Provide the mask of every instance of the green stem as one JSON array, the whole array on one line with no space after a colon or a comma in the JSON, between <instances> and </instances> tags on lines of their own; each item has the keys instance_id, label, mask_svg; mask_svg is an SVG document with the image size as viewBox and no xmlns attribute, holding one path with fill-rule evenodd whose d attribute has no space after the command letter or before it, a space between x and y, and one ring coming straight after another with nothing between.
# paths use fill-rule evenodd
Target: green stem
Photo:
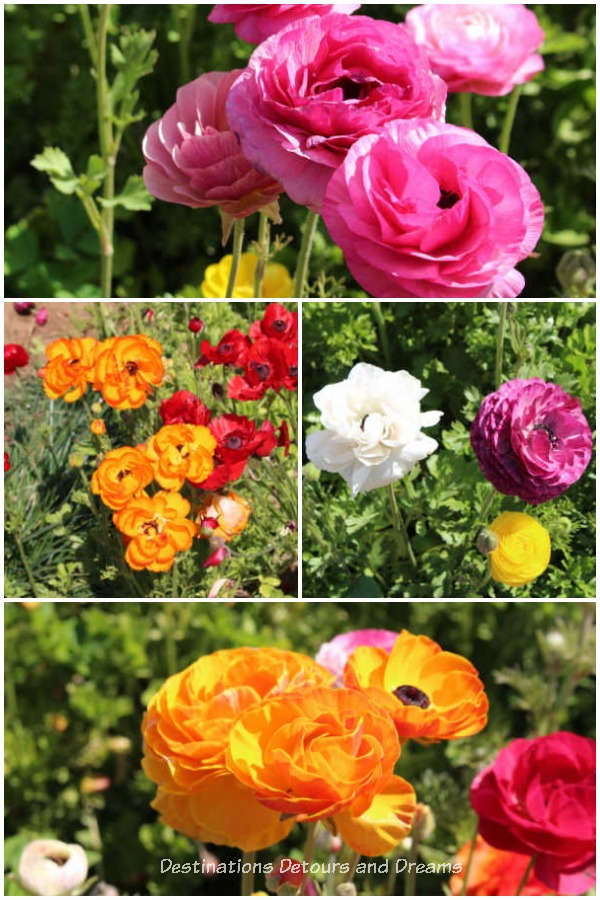
<instances>
[{"instance_id":1,"label":"green stem","mask_svg":"<svg viewBox=\"0 0 600 900\"><path fill-rule=\"evenodd\" d=\"M27 575L31 589L31 596L37 599L38 595L34 578L28 559L23 546L19 532L15 531L14 535L20 557Z\"/></svg>"},{"instance_id":2,"label":"green stem","mask_svg":"<svg viewBox=\"0 0 600 900\"><path fill-rule=\"evenodd\" d=\"M256 852L244 851L242 858L242 867L246 864L250 864L250 872L245 872L242 868L241 891L242 896L248 896L252 895L254 887L254 865L256 857Z\"/></svg>"},{"instance_id":3,"label":"green stem","mask_svg":"<svg viewBox=\"0 0 600 900\"><path fill-rule=\"evenodd\" d=\"M399 856L395 854L389 858L389 869L385 894L388 896L395 896L395 888L397 877L396 866Z\"/></svg>"},{"instance_id":4,"label":"green stem","mask_svg":"<svg viewBox=\"0 0 600 900\"><path fill-rule=\"evenodd\" d=\"M79 9L82 21L84 32L86 45L89 53L92 64L95 68L97 65L97 41L90 14L88 4L80 4Z\"/></svg>"},{"instance_id":5,"label":"green stem","mask_svg":"<svg viewBox=\"0 0 600 900\"><path fill-rule=\"evenodd\" d=\"M404 887L405 885L404 894L406 896L416 896L416 862L418 854L418 842L413 839L411 841L411 847L408 856L408 863L405 878Z\"/></svg>"},{"instance_id":6,"label":"green stem","mask_svg":"<svg viewBox=\"0 0 600 900\"><path fill-rule=\"evenodd\" d=\"M490 509L496 496L496 490L493 485L490 485L487 496L486 496L480 515L480 521L484 526L487 525L487 517Z\"/></svg>"},{"instance_id":7,"label":"green stem","mask_svg":"<svg viewBox=\"0 0 600 900\"><path fill-rule=\"evenodd\" d=\"M391 356L385 321L382 310L380 301L374 301L371 305L372 312L379 332L381 346L387 368L391 370Z\"/></svg>"},{"instance_id":8,"label":"green stem","mask_svg":"<svg viewBox=\"0 0 600 900\"><path fill-rule=\"evenodd\" d=\"M181 84L187 84L191 79L191 68L189 54L190 45L193 34L197 9L196 4L182 4L180 7L180 15L183 20L183 25L180 43L180 64Z\"/></svg>"},{"instance_id":9,"label":"green stem","mask_svg":"<svg viewBox=\"0 0 600 900\"><path fill-rule=\"evenodd\" d=\"M296 268L294 289L296 298L302 298L304 295L304 291L312 245L318 222L319 214L311 211L309 211L306 218L303 231L303 235Z\"/></svg>"},{"instance_id":10,"label":"green stem","mask_svg":"<svg viewBox=\"0 0 600 900\"><path fill-rule=\"evenodd\" d=\"M361 854L355 851L354 851L352 856L350 860L350 867L348 876L345 880L348 884L353 882L358 864L361 858Z\"/></svg>"},{"instance_id":11,"label":"green stem","mask_svg":"<svg viewBox=\"0 0 600 900\"><path fill-rule=\"evenodd\" d=\"M400 553L403 556L407 555L413 568L417 568L417 563L409 538L405 523L397 503L394 491L393 484L389 484L387 488L392 514L393 525L396 538Z\"/></svg>"},{"instance_id":12,"label":"green stem","mask_svg":"<svg viewBox=\"0 0 600 900\"><path fill-rule=\"evenodd\" d=\"M534 854L531 858L527 866L515 893L515 896L519 896L526 884L530 874L535 864L537 858L537 854Z\"/></svg>"},{"instance_id":13,"label":"green stem","mask_svg":"<svg viewBox=\"0 0 600 900\"><path fill-rule=\"evenodd\" d=\"M305 894L306 887L309 877L309 871L314 855L316 847L316 841L317 831L319 824L319 820L308 824L305 844L304 848L303 859L306 864L305 868L307 869L304 875L298 891L299 897Z\"/></svg>"},{"instance_id":14,"label":"green stem","mask_svg":"<svg viewBox=\"0 0 600 900\"><path fill-rule=\"evenodd\" d=\"M468 890L468 881L473 860L479 827L479 820L477 816L475 823L475 827L472 835L469 853L463 876L463 883L461 891L461 896L466 895Z\"/></svg>"},{"instance_id":15,"label":"green stem","mask_svg":"<svg viewBox=\"0 0 600 900\"><path fill-rule=\"evenodd\" d=\"M522 85L516 85L510 95L499 139L498 147L501 152L507 154L509 149L512 129L518 104L522 89Z\"/></svg>"},{"instance_id":16,"label":"green stem","mask_svg":"<svg viewBox=\"0 0 600 900\"><path fill-rule=\"evenodd\" d=\"M508 306L508 302L500 302L499 322L497 336L496 352L495 371L495 386L496 390L500 387L502 378L503 356Z\"/></svg>"},{"instance_id":17,"label":"green stem","mask_svg":"<svg viewBox=\"0 0 600 900\"><path fill-rule=\"evenodd\" d=\"M471 93L459 93L459 100L460 118L463 126L472 130L473 130L472 105L472 97Z\"/></svg>"},{"instance_id":18,"label":"green stem","mask_svg":"<svg viewBox=\"0 0 600 900\"><path fill-rule=\"evenodd\" d=\"M261 211L259 221L257 262L254 277L254 296L258 298L262 297L262 283L269 254L270 234L270 223L266 214Z\"/></svg>"},{"instance_id":19,"label":"green stem","mask_svg":"<svg viewBox=\"0 0 600 900\"><path fill-rule=\"evenodd\" d=\"M244 217L236 220L233 227L233 250L231 267L225 297L229 299L233 297L234 290L240 263L242 252L244 235L245 221Z\"/></svg>"},{"instance_id":20,"label":"green stem","mask_svg":"<svg viewBox=\"0 0 600 900\"><path fill-rule=\"evenodd\" d=\"M103 198L110 201L114 198L115 150L113 139L111 102L106 73L107 34L110 15L110 4L101 5L98 29L97 48L97 107L99 140L102 159L106 167L106 173L103 183ZM100 282L102 297L111 298L113 255L114 208L110 207L103 207L102 212L103 229L100 233L101 265Z\"/></svg>"}]
</instances>

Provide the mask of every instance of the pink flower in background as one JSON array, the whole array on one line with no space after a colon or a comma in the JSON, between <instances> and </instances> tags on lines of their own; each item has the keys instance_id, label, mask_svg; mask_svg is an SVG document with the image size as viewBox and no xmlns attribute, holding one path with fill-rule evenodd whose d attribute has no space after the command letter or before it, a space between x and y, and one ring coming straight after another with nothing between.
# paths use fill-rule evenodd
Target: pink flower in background
<instances>
[{"instance_id":1,"label":"pink flower in background","mask_svg":"<svg viewBox=\"0 0 600 900\"><path fill-rule=\"evenodd\" d=\"M479 816L479 830L485 841L497 848L536 857L534 872L538 879L560 894L583 894L594 886L595 876L595 741L566 731L531 739L516 739L499 752L493 764L478 774L472 783L470 797L472 807Z\"/></svg>"},{"instance_id":2,"label":"pink flower in background","mask_svg":"<svg viewBox=\"0 0 600 900\"><path fill-rule=\"evenodd\" d=\"M227 547L223 546L218 546L206 559L203 564L203 568L214 567L219 566L231 553Z\"/></svg>"},{"instance_id":3,"label":"pink flower in background","mask_svg":"<svg viewBox=\"0 0 600 900\"><path fill-rule=\"evenodd\" d=\"M258 44L291 23L313 15L324 15L333 12L350 14L359 8L360 4L316 4L310 3L274 4L216 4L207 19L213 23L233 23L236 34L245 41Z\"/></svg>"},{"instance_id":4,"label":"pink flower in background","mask_svg":"<svg viewBox=\"0 0 600 900\"><path fill-rule=\"evenodd\" d=\"M35 321L38 326L43 326L46 324L48 317L48 312L46 307L41 307L35 316Z\"/></svg>"},{"instance_id":5,"label":"pink flower in background","mask_svg":"<svg viewBox=\"0 0 600 900\"><path fill-rule=\"evenodd\" d=\"M271 178L256 171L244 156L236 137L229 127L225 110L225 102L231 86L240 73L240 69L229 72L209 72L178 89L175 104L147 130L143 143L143 152L147 164L142 173L148 192L159 199L195 208L219 205L223 212L234 218L242 218L273 202L281 191L281 187Z\"/></svg>"},{"instance_id":6,"label":"pink flower in background","mask_svg":"<svg viewBox=\"0 0 600 900\"><path fill-rule=\"evenodd\" d=\"M20 302L13 302L13 306L16 312L20 315L29 315L35 306L35 303L30 301L22 301Z\"/></svg>"},{"instance_id":7,"label":"pink flower in background","mask_svg":"<svg viewBox=\"0 0 600 900\"><path fill-rule=\"evenodd\" d=\"M418 116L444 118L446 88L442 80L431 73L425 53L414 43L404 26L366 17L332 14L324 17L312 17L291 25L269 38L254 51L246 68L232 88L227 103L227 114L232 128L240 138L244 154L263 171L280 180L292 200L319 212L328 180L359 137L379 130L388 121Z\"/></svg>"},{"instance_id":8,"label":"pink flower in background","mask_svg":"<svg viewBox=\"0 0 600 900\"><path fill-rule=\"evenodd\" d=\"M527 379L513 379L485 398L471 427L471 443L483 474L501 493L517 496L525 502L536 505L559 495L580 478L590 462L592 449L592 434L579 400L563 391L559 386L537 378Z\"/></svg>"},{"instance_id":9,"label":"pink flower in background","mask_svg":"<svg viewBox=\"0 0 600 900\"><path fill-rule=\"evenodd\" d=\"M410 10L406 17L406 25L416 42L426 50L433 71L444 79L450 92L469 92L495 96L508 94L515 85L528 81L544 68L543 58L536 51L545 39L534 12L522 5L508 3L499 5L483 4L461 5L447 5L435 4L416 7Z\"/></svg>"},{"instance_id":10,"label":"pink flower in background","mask_svg":"<svg viewBox=\"0 0 600 900\"><path fill-rule=\"evenodd\" d=\"M363 629L337 635L332 640L321 645L315 657L316 661L341 679L347 660L356 648L362 646L376 646L390 653L399 635L399 633L383 629Z\"/></svg>"},{"instance_id":11,"label":"pink flower in background","mask_svg":"<svg viewBox=\"0 0 600 900\"><path fill-rule=\"evenodd\" d=\"M427 119L390 122L377 134L365 136L355 144L328 184L321 214L333 239L343 250L349 270L362 287L375 297L516 297L523 290L524 278L512 267L531 253L543 229L544 211L540 196L524 170L513 160L496 150L474 131Z\"/></svg>"}]
</instances>

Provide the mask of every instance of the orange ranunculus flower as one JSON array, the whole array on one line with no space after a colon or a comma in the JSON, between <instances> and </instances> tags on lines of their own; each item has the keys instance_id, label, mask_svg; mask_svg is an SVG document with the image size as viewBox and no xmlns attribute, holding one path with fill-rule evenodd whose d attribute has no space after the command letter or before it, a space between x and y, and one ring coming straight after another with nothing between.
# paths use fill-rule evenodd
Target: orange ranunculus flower
<instances>
[{"instance_id":1,"label":"orange ranunculus flower","mask_svg":"<svg viewBox=\"0 0 600 900\"><path fill-rule=\"evenodd\" d=\"M206 426L185 424L164 425L147 443L147 456L153 463L156 479L162 487L170 490L181 488L186 479L196 482L204 481L214 469L214 453L217 441Z\"/></svg>"},{"instance_id":2,"label":"orange ranunculus flower","mask_svg":"<svg viewBox=\"0 0 600 900\"><path fill-rule=\"evenodd\" d=\"M358 647L348 658L344 672L344 682L347 686L367 691L374 701L386 707L393 718L401 741L411 738L429 741L466 737L478 733L487 723L488 700L476 669L468 660L459 655L445 651L431 639L402 630L390 653L375 646Z\"/></svg>"},{"instance_id":3,"label":"orange ranunculus flower","mask_svg":"<svg viewBox=\"0 0 600 900\"><path fill-rule=\"evenodd\" d=\"M261 805L250 790L235 779L225 767L226 748L230 731L241 712L259 703L263 699L310 685L331 685L334 676L310 658L301 654L277 649L238 648L220 651L200 658L185 670L170 677L150 702L142 724L144 740L143 770L159 787L154 806L168 825L196 839L254 850L269 846L283 838L294 824L293 818L282 821L278 814Z\"/></svg>"},{"instance_id":4,"label":"orange ranunculus flower","mask_svg":"<svg viewBox=\"0 0 600 900\"><path fill-rule=\"evenodd\" d=\"M93 474L91 480L91 488L94 493L100 495L104 504L114 510L122 509L132 498L141 494L144 488L154 480L154 473L153 466L143 452L130 446L108 451L103 460Z\"/></svg>"},{"instance_id":5,"label":"orange ranunculus flower","mask_svg":"<svg viewBox=\"0 0 600 900\"><path fill-rule=\"evenodd\" d=\"M464 844L456 854L456 862L462 866L462 873L451 876L450 887L452 895L497 896L511 897L515 895L527 867L531 860L530 856L495 848L485 842L481 835L477 835L475 849L472 858L467 889L463 892L464 875L471 845L470 841ZM537 879L532 871L520 892L522 896L556 896L556 892L549 888Z\"/></svg>"},{"instance_id":6,"label":"orange ranunculus flower","mask_svg":"<svg viewBox=\"0 0 600 900\"><path fill-rule=\"evenodd\" d=\"M244 498L230 490L226 495L217 493L208 494L203 500L195 521L201 526L205 518L217 520L217 527L211 530L211 534L226 541L241 533L246 527L251 513L251 506Z\"/></svg>"},{"instance_id":7,"label":"orange ranunculus flower","mask_svg":"<svg viewBox=\"0 0 600 900\"><path fill-rule=\"evenodd\" d=\"M99 418L95 418L90 424L90 431L95 435L99 436L105 434L106 428L104 421Z\"/></svg>"},{"instance_id":8,"label":"orange ranunculus flower","mask_svg":"<svg viewBox=\"0 0 600 900\"><path fill-rule=\"evenodd\" d=\"M159 342L145 335L140 334L131 336L110 338L100 344L94 368L93 387L101 391L105 401L111 406L118 409L131 409L141 407L153 389L161 384L164 374L164 366L162 360L162 347Z\"/></svg>"},{"instance_id":9,"label":"orange ranunculus flower","mask_svg":"<svg viewBox=\"0 0 600 900\"><path fill-rule=\"evenodd\" d=\"M63 396L66 402L74 402L85 393L87 386L92 380L98 342L94 337L72 339L62 338L51 343L44 349L48 362L37 372L43 379L44 391L49 398L56 399Z\"/></svg>"},{"instance_id":10,"label":"orange ranunculus flower","mask_svg":"<svg viewBox=\"0 0 600 900\"><path fill-rule=\"evenodd\" d=\"M264 805L301 821L309 821L331 817L344 810L356 818L368 810L374 798L391 779L395 762L400 754L400 746L393 722L387 712L360 691L315 687L271 698L243 712L231 730L226 765L236 777L250 788Z\"/></svg>"},{"instance_id":11,"label":"orange ranunculus flower","mask_svg":"<svg viewBox=\"0 0 600 900\"><path fill-rule=\"evenodd\" d=\"M176 552L188 549L191 545L196 529L193 522L185 518L190 510L190 503L177 492L160 491L152 497L140 497L131 499L123 508L113 514L114 525L129 539L125 556L128 565L135 570L147 569L151 571L168 571L172 566Z\"/></svg>"},{"instance_id":12,"label":"orange ranunculus flower","mask_svg":"<svg viewBox=\"0 0 600 900\"><path fill-rule=\"evenodd\" d=\"M416 798L414 790L410 784L402 778L394 775L374 797L368 809L360 816L354 817L347 811L338 812L334 817L334 823L342 839L356 852L366 856L380 856L396 847L410 833L416 805Z\"/></svg>"}]
</instances>

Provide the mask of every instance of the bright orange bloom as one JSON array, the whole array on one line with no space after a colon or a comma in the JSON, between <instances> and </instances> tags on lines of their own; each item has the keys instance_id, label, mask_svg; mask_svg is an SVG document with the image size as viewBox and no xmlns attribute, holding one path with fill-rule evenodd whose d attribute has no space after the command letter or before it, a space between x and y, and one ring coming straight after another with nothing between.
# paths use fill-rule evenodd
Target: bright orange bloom
<instances>
[{"instance_id":1,"label":"bright orange bloom","mask_svg":"<svg viewBox=\"0 0 600 900\"><path fill-rule=\"evenodd\" d=\"M475 667L463 657L443 650L437 643L424 636L416 636L403 629L389 655L384 649L373 646L358 647L347 660L344 672L344 683L350 687L365 690L374 701L386 707L393 718L400 738L404 740L411 738L430 741L465 737L478 733L487 723L488 701Z\"/></svg>"},{"instance_id":2,"label":"bright orange bloom","mask_svg":"<svg viewBox=\"0 0 600 900\"><path fill-rule=\"evenodd\" d=\"M162 487L171 490L181 488L186 479L196 482L204 481L211 473L214 467L213 455L217 444L215 438L206 426L184 424L165 425L147 443L147 456L153 463L156 479Z\"/></svg>"},{"instance_id":3,"label":"bright orange bloom","mask_svg":"<svg viewBox=\"0 0 600 900\"><path fill-rule=\"evenodd\" d=\"M330 685L334 676L310 658L302 654L276 649L239 648L220 651L200 658L185 670L170 677L150 702L142 724L144 740L144 772L160 787L153 805L167 824L195 839L253 850L269 846L283 838L295 823L293 819L282 821L278 815L260 804L249 789L245 787L228 772L225 765L226 748L230 731L241 712L259 703L263 699L310 685Z\"/></svg>"},{"instance_id":4,"label":"bright orange bloom","mask_svg":"<svg viewBox=\"0 0 600 900\"><path fill-rule=\"evenodd\" d=\"M98 418L93 420L90 424L90 431L95 435L103 435L106 431L106 427L104 421Z\"/></svg>"},{"instance_id":5,"label":"bright orange bloom","mask_svg":"<svg viewBox=\"0 0 600 900\"><path fill-rule=\"evenodd\" d=\"M93 383L94 389L101 390L104 400L111 406L118 409L129 409L141 407L154 388L160 385L164 376L164 366L162 360L162 347L159 342L145 335L140 334L131 336L110 338L99 345L94 371Z\"/></svg>"},{"instance_id":6,"label":"bright orange bloom","mask_svg":"<svg viewBox=\"0 0 600 900\"><path fill-rule=\"evenodd\" d=\"M43 379L44 391L49 398L56 399L63 396L66 402L74 402L84 394L88 385L92 380L98 342L93 337L71 339L62 338L51 343L44 349L48 362L37 372Z\"/></svg>"},{"instance_id":7,"label":"bright orange bloom","mask_svg":"<svg viewBox=\"0 0 600 900\"><path fill-rule=\"evenodd\" d=\"M246 528L251 512L251 505L243 498L231 490L225 495L217 493L209 494L204 498L196 519L197 523L201 526L204 519L215 519L218 524L216 528L212 529L211 534L226 541L241 533Z\"/></svg>"},{"instance_id":8,"label":"bright orange bloom","mask_svg":"<svg viewBox=\"0 0 600 900\"><path fill-rule=\"evenodd\" d=\"M100 464L92 476L91 485L93 493L100 495L104 504L114 510L122 509L133 498L143 493L143 489L154 480L154 473L153 466L143 452L136 448L127 447L108 451Z\"/></svg>"},{"instance_id":9,"label":"bright orange bloom","mask_svg":"<svg viewBox=\"0 0 600 900\"><path fill-rule=\"evenodd\" d=\"M510 897L515 895L527 867L531 860L530 856L497 849L489 844L478 834L472 858L466 895L483 896L501 896ZM468 860L471 844L470 840L460 848L456 855L456 862L462 865L462 873L451 876L450 883L451 894L456 896L463 894L464 873ZM556 896L556 892L540 882L532 871L520 893L524 896Z\"/></svg>"},{"instance_id":10,"label":"bright orange bloom","mask_svg":"<svg viewBox=\"0 0 600 900\"><path fill-rule=\"evenodd\" d=\"M190 503L179 494L174 492L160 491L152 497L141 497L130 500L127 505L113 514L113 522L118 529L129 538L125 558L129 566L135 570L147 569L151 571L168 571L172 566L176 552L186 550L191 546L196 527L194 523L184 517L190 512Z\"/></svg>"}]
</instances>

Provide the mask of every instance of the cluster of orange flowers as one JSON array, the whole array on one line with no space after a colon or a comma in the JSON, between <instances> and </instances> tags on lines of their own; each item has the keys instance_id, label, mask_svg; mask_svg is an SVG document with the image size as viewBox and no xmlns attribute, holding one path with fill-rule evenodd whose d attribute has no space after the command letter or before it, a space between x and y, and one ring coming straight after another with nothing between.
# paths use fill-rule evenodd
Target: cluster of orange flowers
<instances>
[{"instance_id":1,"label":"cluster of orange flowers","mask_svg":"<svg viewBox=\"0 0 600 900\"><path fill-rule=\"evenodd\" d=\"M149 394L162 383L164 372L161 343L143 334L130 336L110 338L100 342L91 337L69 339L61 338L48 345L45 350L48 362L39 371L46 395L53 400L62 397L69 403L76 401L86 392L88 384L100 391L106 403L114 408L122 410L138 408L144 404Z\"/></svg>"},{"instance_id":2,"label":"cluster of orange flowers","mask_svg":"<svg viewBox=\"0 0 600 900\"><path fill-rule=\"evenodd\" d=\"M169 678L150 702L142 724L144 740L144 771L159 786L153 805L167 824L197 840L238 847L247 851L260 850L285 838L295 823L321 821L358 853L373 857L392 850L410 831L417 801L411 784L393 773L404 743L410 738L431 741L463 737L477 733L486 725L488 701L476 670L467 659L444 650L429 638L402 631L390 652L376 648L358 647L346 662L342 686L336 686L334 674L303 654L271 648L222 650L199 659L185 670Z\"/></svg>"}]
</instances>

